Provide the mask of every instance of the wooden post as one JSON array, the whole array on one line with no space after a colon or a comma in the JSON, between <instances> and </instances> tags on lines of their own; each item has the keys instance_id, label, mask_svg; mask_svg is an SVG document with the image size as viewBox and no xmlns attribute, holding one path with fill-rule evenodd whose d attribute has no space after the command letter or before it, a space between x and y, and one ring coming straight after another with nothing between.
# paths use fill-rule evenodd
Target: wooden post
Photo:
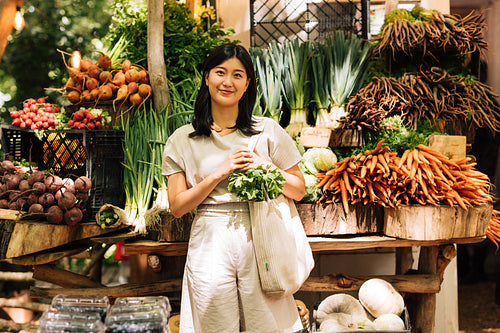
<instances>
[{"instance_id":1,"label":"wooden post","mask_svg":"<svg viewBox=\"0 0 500 333\"><path fill-rule=\"evenodd\" d=\"M403 247L401 248L396 248L396 274L405 274L411 269L413 264L412 247Z\"/></svg>"},{"instance_id":2,"label":"wooden post","mask_svg":"<svg viewBox=\"0 0 500 333\"><path fill-rule=\"evenodd\" d=\"M433 333L435 324L436 300L436 293L429 293L427 294L415 294L414 297L415 302L413 312L410 312L412 326L415 333ZM438 255L439 251L438 246L430 246L428 247L421 247L419 259L419 269L418 267L419 274L436 274L437 268Z\"/></svg>"},{"instance_id":3,"label":"wooden post","mask_svg":"<svg viewBox=\"0 0 500 333\"><path fill-rule=\"evenodd\" d=\"M153 94L153 102L156 112L160 112L170 105L170 93L167 80L163 49L164 43L163 35L164 17L164 9L162 0L148 0L148 17L147 40L147 51L148 69L150 78L150 82Z\"/></svg>"}]
</instances>

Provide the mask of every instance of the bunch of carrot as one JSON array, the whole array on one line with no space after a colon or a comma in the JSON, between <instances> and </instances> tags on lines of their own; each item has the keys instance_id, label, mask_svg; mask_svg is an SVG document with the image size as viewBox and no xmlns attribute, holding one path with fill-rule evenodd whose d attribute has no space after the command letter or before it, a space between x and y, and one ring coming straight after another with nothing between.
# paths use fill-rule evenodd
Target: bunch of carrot
<instances>
[{"instance_id":1,"label":"bunch of carrot","mask_svg":"<svg viewBox=\"0 0 500 333\"><path fill-rule=\"evenodd\" d=\"M386 206L395 207L402 204L443 205L443 204L458 205L464 209L472 205L480 205L494 200L489 192L491 183L487 175L475 169L476 163L469 158L449 158L436 150L422 144L418 145L416 149L404 151L401 157L396 153L389 151L387 146L382 147L382 139L374 149L348 157L336 163L333 169L314 175L320 179L317 187L321 188L323 193L318 202L327 203L342 202L345 212L348 213L348 205L360 202L364 204L377 203Z\"/></svg>"},{"instance_id":2,"label":"bunch of carrot","mask_svg":"<svg viewBox=\"0 0 500 333\"><path fill-rule=\"evenodd\" d=\"M500 244L500 211L494 209L486 232L486 236L496 245L497 249L500 247L499 242Z\"/></svg>"}]
</instances>

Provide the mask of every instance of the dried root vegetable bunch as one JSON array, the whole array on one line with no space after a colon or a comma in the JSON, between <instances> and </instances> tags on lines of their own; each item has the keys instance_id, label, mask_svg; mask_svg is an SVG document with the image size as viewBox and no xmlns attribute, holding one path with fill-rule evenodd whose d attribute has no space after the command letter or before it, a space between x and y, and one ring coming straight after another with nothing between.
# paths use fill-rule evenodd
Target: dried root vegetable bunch
<instances>
[{"instance_id":1,"label":"dried root vegetable bunch","mask_svg":"<svg viewBox=\"0 0 500 333\"><path fill-rule=\"evenodd\" d=\"M380 41L373 52L376 56L387 52L391 54L393 59L397 59L397 54L401 52L408 55L417 56L429 56L435 59L434 51L460 54L478 51L482 53L489 47L484 38L483 32L486 27L485 18L482 13L476 13L472 12L464 17L448 14L444 14L437 11L428 11L425 19L416 19L408 15L400 17L394 17L394 19L386 24L376 40Z\"/></svg>"},{"instance_id":2,"label":"dried root vegetable bunch","mask_svg":"<svg viewBox=\"0 0 500 333\"><path fill-rule=\"evenodd\" d=\"M343 128L350 128L379 130L383 119L395 115L403 115L404 119L415 126L419 120L435 121L437 119L463 119L470 122L478 127L484 127L496 132L500 130L500 108L495 100L498 96L491 88L477 80L456 75L452 75L440 68L434 67L429 70L406 74L399 78L373 78L369 84L358 92L347 104L348 115L339 120Z\"/></svg>"},{"instance_id":3,"label":"dried root vegetable bunch","mask_svg":"<svg viewBox=\"0 0 500 333\"><path fill-rule=\"evenodd\" d=\"M429 147L421 144L415 149L405 151L400 158L396 153L388 151L387 146L382 147L382 139L375 148L347 158L336 163L334 168L326 172L322 172L315 175L320 181L317 186L322 189L323 193L318 202L325 203L331 203L342 202L345 212L348 213L348 204L360 202L364 204L377 203L386 206L395 207L402 204L441 205L458 205L464 209L473 205L479 205L494 201L489 191L492 184L487 175L475 169L475 162L471 162L470 158L452 159Z\"/></svg>"}]
</instances>

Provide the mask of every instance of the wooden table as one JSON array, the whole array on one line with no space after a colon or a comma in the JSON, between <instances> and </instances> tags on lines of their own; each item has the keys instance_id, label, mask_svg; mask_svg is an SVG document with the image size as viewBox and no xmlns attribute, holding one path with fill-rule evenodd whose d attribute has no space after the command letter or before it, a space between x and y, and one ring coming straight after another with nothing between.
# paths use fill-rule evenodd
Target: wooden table
<instances>
[{"instance_id":1,"label":"wooden table","mask_svg":"<svg viewBox=\"0 0 500 333\"><path fill-rule=\"evenodd\" d=\"M396 275L379 276L349 276L342 274L332 274L325 276L312 276L301 286L301 291L316 292L344 292L357 291L363 282L374 277L382 278L393 284L395 288L403 294L407 293L412 295L411 301L407 305L413 332L428 333L434 332L436 304L436 293L440 292L444 271L448 264L456 255L454 244L464 244L482 242L486 237L477 237L427 241L403 239L377 235L370 236L340 237L308 237L313 252L341 251L376 248L396 248ZM145 240L136 240L125 243L125 251L128 255L139 254L154 254L164 256L184 256L187 252L187 242L161 242ZM420 247L418 266L417 271L411 271L412 263L412 250L413 246Z\"/></svg>"}]
</instances>

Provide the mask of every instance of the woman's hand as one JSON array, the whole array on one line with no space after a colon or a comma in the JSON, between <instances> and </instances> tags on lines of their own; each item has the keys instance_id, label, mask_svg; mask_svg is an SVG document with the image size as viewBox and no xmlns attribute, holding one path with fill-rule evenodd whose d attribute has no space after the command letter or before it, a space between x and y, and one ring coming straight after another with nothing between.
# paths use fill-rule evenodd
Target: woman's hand
<instances>
[{"instance_id":1,"label":"woman's hand","mask_svg":"<svg viewBox=\"0 0 500 333\"><path fill-rule=\"evenodd\" d=\"M228 177L236 170L245 170L249 169L254 161L254 154L252 154L248 148L243 147L236 150L229 154L222 164L219 166L215 172L218 175L215 177L221 180Z\"/></svg>"}]
</instances>

